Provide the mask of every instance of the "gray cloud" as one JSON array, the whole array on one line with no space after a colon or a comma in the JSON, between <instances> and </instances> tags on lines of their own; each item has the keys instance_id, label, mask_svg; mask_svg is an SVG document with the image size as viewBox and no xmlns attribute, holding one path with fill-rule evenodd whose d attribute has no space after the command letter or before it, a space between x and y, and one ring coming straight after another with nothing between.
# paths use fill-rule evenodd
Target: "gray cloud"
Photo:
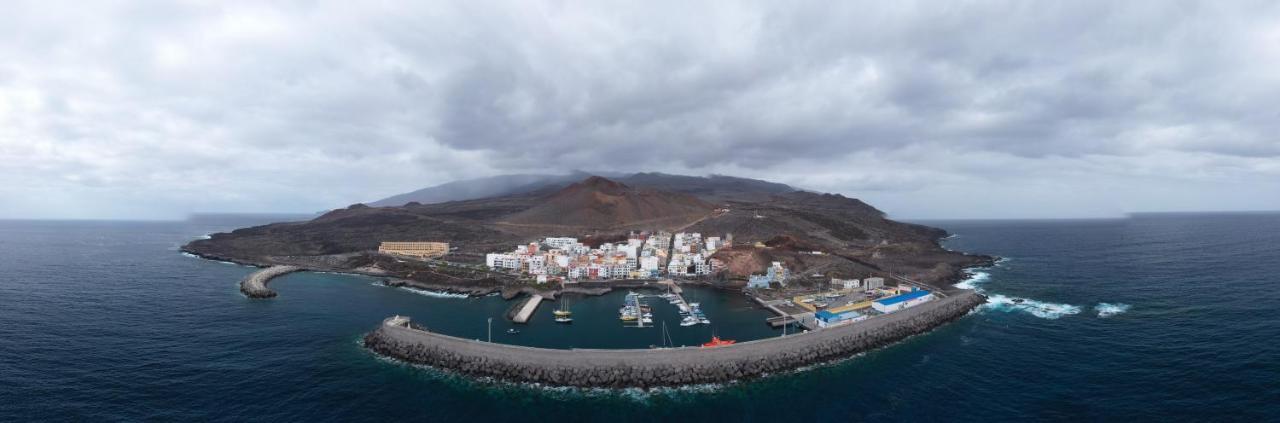
<instances>
[{"instance_id":1,"label":"gray cloud","mask_svg":"<svg viewBox=\"0 0 1280 423\"><path fill-rule=\"evenodd\" d=\"M1270 2L1136 2L981 2L955 6L932 3L713 3L574 4L534 1L504 4L356 5L349 2L191 5L168 2L98 3L68 6L16 1L0 23L0 217L159 217L206 210L316 210L466 177L576 169L721 173L764 178L863 197L899 216L963 216L1100 215L1151 209L1280 208L1280 163L1280 7ZM1074 197L1051 209L1036 207L1064 193Z\"/></svg>"}]
</instances>

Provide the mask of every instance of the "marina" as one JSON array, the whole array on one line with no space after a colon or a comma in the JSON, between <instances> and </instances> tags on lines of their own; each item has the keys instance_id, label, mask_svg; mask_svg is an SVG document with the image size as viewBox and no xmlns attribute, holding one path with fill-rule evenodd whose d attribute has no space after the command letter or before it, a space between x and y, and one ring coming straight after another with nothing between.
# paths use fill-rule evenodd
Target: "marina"
<instances>
[{"instance_id":1,"label":"marina","mask_svg":"<svg viewBox=\"0 0 1280 423\"><path fill-rule=\"evenodd\" d=\"M684 327L699 325L710 325L711 321L703 310L699 302L689 302L683 296L683 289L670 280L660 282L667 287L667 292L660 294L641 294L633 291L628 293L624 299L623 307L619 309L619 319L624 322L624 326L637 328L654 327L653 306L644 300L655 298L668 303L675 308L679 317L678 325Z\"/></svg>"}]
</instances>

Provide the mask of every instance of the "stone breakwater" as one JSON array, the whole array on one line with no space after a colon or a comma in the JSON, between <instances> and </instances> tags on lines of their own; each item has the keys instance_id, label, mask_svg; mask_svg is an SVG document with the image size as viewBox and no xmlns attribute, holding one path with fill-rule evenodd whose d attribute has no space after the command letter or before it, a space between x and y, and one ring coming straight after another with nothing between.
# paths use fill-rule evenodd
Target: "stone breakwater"
<instances>
[{"instance_id":1,"label":"stone breakwater","mask_svg":"<svg viewBox=\"0 0 1280 423\"><path fill-rule=\"evenodd\" d=\"M251 298L271 298L277 296L276 292L268 288L266 284L272 279L286 274L304 270L300 267L294 266L273 266L254 272L241 281L240 286L240 291L245 295Z\"/></svg>"},{"instance_id":2,"label":"stone breakwater","mask_svg":"<svg viewBox=\"0 0 1280 423\"><path fill-rule=\"evenodd\" d=\"M364 338L366 347L385 356L474 376L559 386L622 388L631 387L642 388L717 383L756 378L770 374L843 358L925 332L962 316L985 301L985 297L970 291L964 291L911 308L850 325L782 337L776 337L714 348L685 347L681 348L618 350L577 349L563 350L525 347L463 339L421 330L404 317L391 317Z\"/></svg>"}]
</instances>

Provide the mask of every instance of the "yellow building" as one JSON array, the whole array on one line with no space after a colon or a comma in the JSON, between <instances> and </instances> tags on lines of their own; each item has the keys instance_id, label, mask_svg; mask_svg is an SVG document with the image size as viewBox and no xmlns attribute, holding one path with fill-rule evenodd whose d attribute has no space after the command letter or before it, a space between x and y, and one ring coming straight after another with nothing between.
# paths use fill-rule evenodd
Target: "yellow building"
<instances>
[{"instance_id":1,"label":"yellow building","mask_svg":"<svg viewBox=\"0 0 1280 423\"><path fill-rule=\"evenodd\" d=\"M420 257L436 257L445 255L449 250L449 244L444 242L381 242L378 251L385 254L393 254Z\"/></svg>"}]
</instances>

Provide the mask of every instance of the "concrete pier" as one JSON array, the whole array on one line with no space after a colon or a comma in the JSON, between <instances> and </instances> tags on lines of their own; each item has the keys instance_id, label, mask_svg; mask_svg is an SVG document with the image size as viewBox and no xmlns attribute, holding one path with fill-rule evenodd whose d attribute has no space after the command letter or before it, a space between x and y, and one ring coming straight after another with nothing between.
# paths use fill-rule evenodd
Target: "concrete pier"
<instances>
[{"instance_id":1,"label":"concrete pier","mask_svg":"<svg viewBox=\"0 0 1280 423\"><path fill-rule=\"evenodd\" d=\"M543 300L544 296L535 294L531 296L529 300L526 301L520 310L512 319L513 322L518 323L526 323Z\"/></svg>"},{"instance_id":2,"label":"concrete pier","mask_svg":"<svg viewBox=\"0 0 1280 423\"><path fill-rule=\"evenodd\" d=\"M266 286L271 279L290 273L296 272L303 269L296 266L273 266L258 271L251 274L241 281L240 286L240 291L250 298L271 298L277 296L277 293Z\"/></svg>"},{"instance_id":3,"label":"concrete pier","mask_svg":"<svg viewBox=\"0 0 1280 423\"><path fill-rule=\"evenodd\" d=\"M802 333L791 336L767 338L715 348L696 347L616 350L535 348L469 340L421 330L404 318L390 318L365 337L365 347L385 356L475 376L559 386L602 387L652 387L715 383L754 378L846 357L895 342L909 336L922 333L961 317L985 301L985 297L969 291L964 292L854 324Z\"/></svg>"}]
</instances>

